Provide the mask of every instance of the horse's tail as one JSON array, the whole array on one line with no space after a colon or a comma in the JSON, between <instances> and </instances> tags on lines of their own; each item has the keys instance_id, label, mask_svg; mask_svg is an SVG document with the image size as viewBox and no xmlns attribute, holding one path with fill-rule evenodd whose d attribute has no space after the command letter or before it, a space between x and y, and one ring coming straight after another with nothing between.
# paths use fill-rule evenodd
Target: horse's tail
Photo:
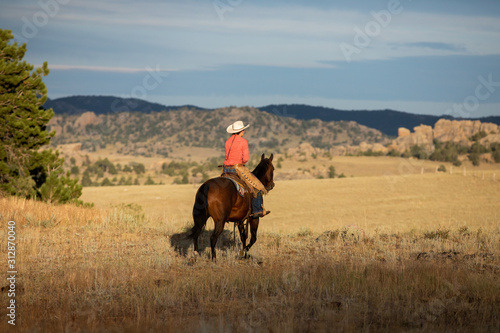
<instances>
[{"instance_id":1,"label":"horse's tail","mask_svg":"<svg viewBox=\"0 0 500 333\"><path fill-rule=\"evenodd\" d=\"M207 220L209 216L208 209L208 200L207 202L209 187L210 186L208 182L206 182L199 188L196 194L195 201L193 209L193 215L194 225L188 237L191 238L197 239L200 234L205 226Z\"/></svg>"}]
</instances>

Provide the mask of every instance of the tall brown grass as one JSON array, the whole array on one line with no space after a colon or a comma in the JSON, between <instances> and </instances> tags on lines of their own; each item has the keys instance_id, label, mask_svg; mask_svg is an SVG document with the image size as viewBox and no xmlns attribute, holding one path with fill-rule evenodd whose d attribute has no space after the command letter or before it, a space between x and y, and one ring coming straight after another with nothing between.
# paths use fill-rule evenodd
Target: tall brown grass
<instances>
[{"instance_id":1,"label":"tall brown grass","mask_svg":"<svg viewBox=\"0 0 500 333\"><path fill-rule=\"evenodd\" d=\"M470 214L460 219L460 223L396 226L401 215L381 214L389 228L367 224L355 226L343 223L327 224L322 229L309 227L314 221L305 219L302 227L286 232L266 226L272 215L262 220L257 242L250 252L251 259L239 259L238 248L232 248L232 228L227 227L219 242L217 262L211 262L208 252L211 222L201 239L202 255L193 254L191 242L184 237L190 222L183 218L168 221L161 215L149 216L138 204L113 204L113 208L85 208L68 205L57 206L13 198L0 198L1 229L0 247L6 249L7 221L16 220L18 280L16 299L18 306L16 331L78 332L125 331L287 331L419 331L498 331L500 326L500 228L497 221L498 197L483 207L483 215L490 221L482 226L477 224L481 217ZM459 218L444 208L452 202L477 193L471 187L467 193L452 193L449 201L441 205L448 217ZM0 304L4 312L9 298L2 291ZM12 329L3 314L0 331ZM498 193L497 184L485 185L487 193ZM421 220L415 208L409 211L408 219ZM344 191L362 191L351 181ZM426 196L414 194L424 206L427 202ZM392 209L401 209L392 201ZM432 184L439 180L427 178Z\"/></svg>"}]
</instances>

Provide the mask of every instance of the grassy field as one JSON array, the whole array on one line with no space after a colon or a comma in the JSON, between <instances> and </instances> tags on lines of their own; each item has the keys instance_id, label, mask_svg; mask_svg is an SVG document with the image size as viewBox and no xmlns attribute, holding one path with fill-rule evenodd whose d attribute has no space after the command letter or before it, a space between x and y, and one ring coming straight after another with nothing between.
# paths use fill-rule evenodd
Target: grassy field
<instances>
[{"instance_id":1,"label":"grassy field","mask_svg":"<svg viewBox=\"0 0 500 333\"><path fill-rule=\"evenodd\" d=\"M16 284L16 331L87 332L116 331L192 331L196 332L229 331L319 332L336 331L466 331L491 332L500 330L500 179L493 180L492 173L500 174L491 166L466 172L434 173L433 166L408 168L409 160L362 158L356 166L345 169L346 178L277 181L275 189L265 198L265 206L273 212L261 221L257 242L250 251L251 259L239 259L238 248L233 248L232 225L228 226L219 240L217 263L209 259L209 236L214 224L209 222L201 240L202 255L193 254L191 242L184 237L191 224L191 210L198 185L173 185L85 188L82 200L96 203L94 208L59 206L12 198L0 198L2 222L0 247L7 248L7 220L16 221L18 280ZM0 303L5 310L9 298L2 288ZM12 329L3 314L0 331Z\"/></svg>"},{"instance_id":2,"label":"grassy field","mask_svg":"<svg viewBox=\"0 0 500 333\"><path fill-rule=\"evenodd\" d=\"M500 198L499 181L493 181L491 177L492 170L485 170L489 177L482 178L482 171L476 171L477 176L469 175L464 177L462 173L418 173L402 175L388 173L382 176L337 178L333 179L310 179L286 181L276 181L276 187L265 199L265 207L272 211L272 215L263 219L262 224L266 231L284 233L296 232L302 229L308 229L314 232L321 232L341 227L345 225L355 225L368 230L378 229L393 232L425 229L440 225L444 227L458 227L465 224L477 227L495 227L500 220ZM163 220L167 226L175 229L192 222L191 211L199 184L183 185L132 186L124 187L93 187L85 188L82 198L85 202L93 202L97 208L114 208L126 205L132 205L143 212L146 216Z\"/></svg>"}]
</instances>

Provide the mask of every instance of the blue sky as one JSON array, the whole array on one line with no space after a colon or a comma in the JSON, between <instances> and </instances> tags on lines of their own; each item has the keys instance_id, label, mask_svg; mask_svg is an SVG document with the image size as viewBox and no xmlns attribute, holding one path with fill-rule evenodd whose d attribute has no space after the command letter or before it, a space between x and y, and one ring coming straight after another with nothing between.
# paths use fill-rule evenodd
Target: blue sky
<instances>
[{"instance_id":1,"label":"blue sky","mask_svg":"<svg viewBox=\"0 0 500 333\"><path fill-rule=\"evenodd\" d=\"M182 1L55 0L17 1L0 0L0 28L13 30L17 41L27 43L28 49L25 60L38 65L47 60L52 73L44 79L51 98L78 95L110 95L139 98L168 105L192 104L211 108L227 106L261 106L269 104L300 103L350 110L359 109L392 109L415 113L469 117L500 115L500 1L435 0L339 1L186 0Z\"/></svg>"}]
</instances>

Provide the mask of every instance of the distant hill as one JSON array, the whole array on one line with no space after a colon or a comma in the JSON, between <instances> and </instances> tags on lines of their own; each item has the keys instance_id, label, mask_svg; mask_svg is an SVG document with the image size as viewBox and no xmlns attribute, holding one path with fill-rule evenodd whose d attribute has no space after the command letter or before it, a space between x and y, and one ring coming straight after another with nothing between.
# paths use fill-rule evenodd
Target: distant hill
<instances>
[{"instance_id":1,"label":"distant hill","mask_svg":"<svg viewBox=\"0 0 500 333\"><path fill-rule=\"evenodd\" d=\"M56 114L49 122L49 131L56 130L56 135L51 141L52 145L75 143L82 143L81 149L91 151L105 148L109 145L114 146L118 153L147 156L161 155L166 157L172 148L194 147L215 148L223 147L228 136L226 126L238 119L251 124L247 138L252 151L276 151L295 147L302 143L309 143L314 147L328 149L335 145L357 145L362 142L371 143L390 143L388 137L380 132L352 121L326 122L317 119L309 120L286 118L266 113L254 108L246 107L238 108L234 107L222 108L210 111L185 108L184 109L146 113L138 112L120 112L96 115L93 111L80 114Z\"/></svg>"},{"instance_id":2,"label":"distant hill","mask_svg":"<svg viewBox=\"0 0 500 333\"><path fill-rule=\"evenodd\" d=\"M426 125L433 126L440 119L450 119L463 120L463 118L454 118L450 116L438 116L414 114L391 110L382 110L370 111L366 110L354 111L346 111L329 108L314 106L294 104L292 105L281 104L279 105L271 105L260 107L259 109L270 113L298 119L320 119L324 121L354 121L365 126L376 129L387 135L397 136L399 127L404 127L410 129L420 125ZM500 116L492 116L483 118L472 118L469 120L479 120L482 122L490 122L500 125Z\"/></svg>"},{"instance_id":3,"label":"distant hill","mask_svg":"<svg viewBox=\"0 0 500 333\"><path fill-rule=\"evenodd\" d=\"M85 113L83 112L91 111L98 115L103 114L107 114L121 112L130 112L132 111L144 113L177 110L185 108L200 110L205 110L205 109L190 105L178 106L166 106L161 104L148 102L140 99L130 98L125 98L110 96L72 96L68 97L60 98L54 100L48 99L44 105L45 109L52 108L56 115L61 114L75 115Z\"/></svg>"},{"instance_id":4,"label":"distant hill","mask_svg":"<svg viewBox=\"0 0 500 333\"><path fill-rule=\"evenodd\" d=\"M294 118L300 120L318 119L324 121L353 121L391 136L397 136L398 128L403 127L410 129L420 125L427 125L432 126L440 119L450 119L463 120L463 118L455 118L448 116L423 115L391 110L356 110L348 111L316 106L293 104L281 104L277 105L266 105L257 109L281 117ZM53 109L56 115L78 115L88 111L101 115L124 112L134 112L147 113L164 111L185 110L214 111L210 109L205 109L193 105L173 106L167 106L138 99L109 96L72 96L47 101L43 107ZM483 118L470 118L470 120L477 120L494 123L500 126L500 116L491 116Z\"/></svg>"}]
</instances>

